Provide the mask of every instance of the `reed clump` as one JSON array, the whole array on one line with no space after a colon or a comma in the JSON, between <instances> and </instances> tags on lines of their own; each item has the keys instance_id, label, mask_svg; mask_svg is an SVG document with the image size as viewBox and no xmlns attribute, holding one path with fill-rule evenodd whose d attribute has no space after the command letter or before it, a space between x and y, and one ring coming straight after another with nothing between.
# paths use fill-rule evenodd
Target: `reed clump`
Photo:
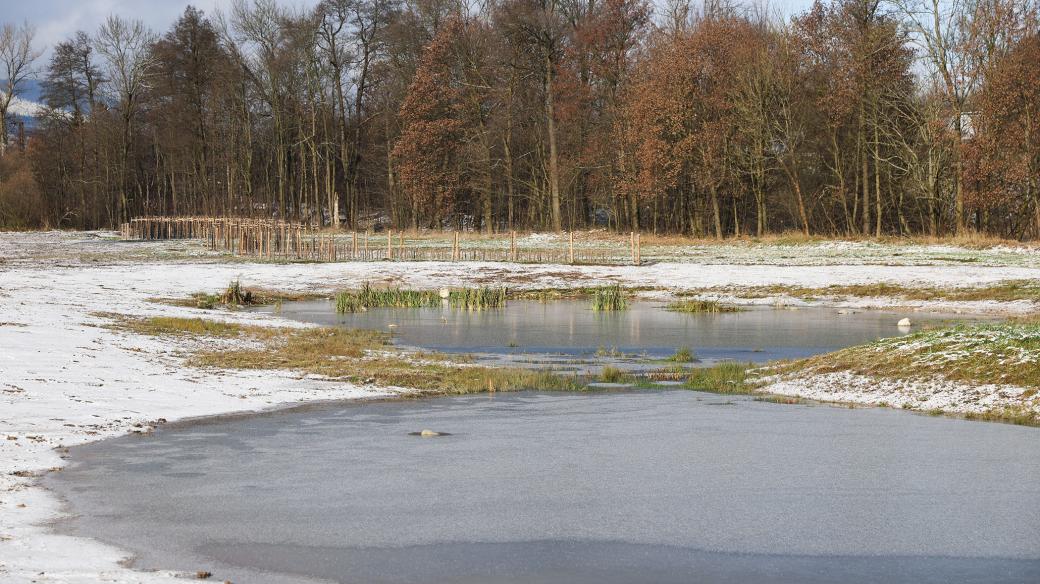
<instances>
[{"instance_id":1,"label":"reed clump","mask_svg":"<svg viewBox=\"0 0 1040 584\"><path fill-rule=\"evenodd\" d=\"M599 375L599 381L605 383L623 383L631 381L631 376L629 375L619 368L610 365L606 365L602 369Z\"/></svg>"},{"instance_id":2,"label":"reed clump","mask_svg":"<svg viewBox=\"0 0 1040 584\"><path fill-rule=\"evenodd\" d=\"M222 304L233 306L238 306L253 304L253 294L249 291L243 289L239 280L236 279L230 282L226 289L221 295L220 299Z\"/></svg>"},{"instance_id":3,"label":"reed clump","mask_svg":"<svg viewBox=\"0 0 1040 584\"><path fill-rule=\"evenodd\" d=\"M714 300L683 300L671 303L666 307L669 311L685 313L706 313L710 314L740 312L741 308L735 306L723 304Z\"/></svg>"},{"instance_id":4,"label":"reed clump","mask_svg":"<svg viewBox=\"0 0 1040 584\"><path fill-rule=\"evenodd\" d=\"M709 367L692 369L684 385L689 389L709 392L735 394L749 394L756 392L756 384L749 379L748 371L750 366L746 364L731 362L725 362Z\"/></svg>"},{"instance_id":5,"label":"reed clump","mask_svg":"<svg viewBox=\"0 0 1040 584\"><path fill-rule=\"evenodd\" d=\"M614 284L616 285L600 287L593 290L592 295L592 310L597 311L622 311L628 309L628 303L620 284Z\"/></svg>"},{"instance_id":6,"label":"reed clump","mask_svg":"<svg viewBox=\"0 0 1040 584\"><path fill-rule=\"evenodd\" d=\"M231 280L223 292L217 293L197 293L193 295L189 305L193 304L195 308L209 309L213 309L219 306L232 307L230 308L259 304L260 302L257 296L251 291L244 289L239 280Z\"/></svg>"},{"instance_id":7,"label":"reed clump","mask_svg":"<svg viewBox=\"0 0 1040 584\"><path fill-rule=\"evenodd\" d=\"M343 291L336 295L337 312L341 314L359 312L372 308L386 307L401 308L423 308L440 306L441 300L438 294L432 291L412 290L407 290L399 288L373 288L366 282L359 291Z\"/></svg>"},{"instance_id":8,"label":"reed clump","mask_svg":"<svg viewBox=\"0 0 1040 584\"><path fill-rule=\"evenodd\" d=\"M695 352L688 346L682 346L677 349L675 354L668 358L669 361L680 363L689 363L696 360Z\"/></svg>"},{"instance_id":9,"label":"reed clump","mask_svg":"<svg viewBox=\"0 0 1040 584\"><path fill-rule=\"evenodd\" d=\"M449 291L448 301L453 308L473 310L481 310L504 307L507 299L506 287L494 288L484 286L477 288L467 288Z\"/></svg>"}]
</instances>

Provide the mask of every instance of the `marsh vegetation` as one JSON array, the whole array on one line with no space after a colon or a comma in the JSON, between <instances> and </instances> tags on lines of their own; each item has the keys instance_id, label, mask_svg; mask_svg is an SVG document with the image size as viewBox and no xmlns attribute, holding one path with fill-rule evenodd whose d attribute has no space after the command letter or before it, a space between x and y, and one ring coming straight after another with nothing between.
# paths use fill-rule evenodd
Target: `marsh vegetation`
<instances>
[{"instance_id":1,"label":"marsh vegetation","mask_svg":"<svg viewBox=\"0 0 1040 584\"><path fill-rule=\"evenodd\" d=\"M673 312L692 313L708 313L710 314L739 312L743 310L739 307L731 305L727 305L715 300L680 300L667 305L666 309Z\"/></svg>"},{"instance_id":2,"label":"marsh vegetation","mask_svg":"<svg viewBox=\"0 0 1040 584\"><path fill-rule=\"evenodd\" d=\"M605 286L593 289L592 296L591 307L593 311L622 311L628 309L628 301L624 292L619 284L609 286Z\"/></svg>"},{"instance_id":3,"label":"marsh vegetation","mask_svg":"<svg viewBox=\"0 0 1040 584\"><path fill-rule=\"evenodd\" d=\"M413 308L436 307L441 305L441 299L436 291L422 290L409 290L398 288L375 288L366 282L359 291L344 291L336 294L336 308L338 313L342 314L362 311L371 308Z\"/></svg>"},{"instance_id":4,"label":"marsh vegetation","mask_svg":"<svg viewBox=\"0 0 1040 584\"><path fill-rule=\"evenodd\" d=\"M429 352L410 352L395 347L385 332L337 327L282 328L220 322L197 318L149 317L143 318L115 317L113 327L142 334L224 338L233 338L247 342L231 347L214 347L203 344L193 350L187 361L188 366L234 369L287 369L354 383L415 389L421 394L461 394L486 391L515 391L529 389L552 391L582 391L586 389L584 381L576 376L516 368L474 366L455 356Z\"/></svg>"},{"instance_id":5,"label":"marsh vegetation","mask_svg":"<svg viewBox=\"0 0 1040 584\"><path fill-rule=\"evenodd\" d=\"M477 288L465 288L450 290L448 298L449 304L454 308L473 310L481 310L504 307L507 300L507 292L505 287L493 288L484 286Z\"/></svg>"}]
</instances>

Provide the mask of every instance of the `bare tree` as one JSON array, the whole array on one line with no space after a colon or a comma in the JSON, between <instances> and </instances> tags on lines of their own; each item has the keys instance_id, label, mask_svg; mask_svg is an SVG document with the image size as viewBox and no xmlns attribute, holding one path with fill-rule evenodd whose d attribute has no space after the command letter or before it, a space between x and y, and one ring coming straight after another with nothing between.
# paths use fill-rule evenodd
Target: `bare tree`
<instances>
[{"instance_id":1,"label":"bare tree","mask_svg":"<svg viewBox=\"0 0 1040 584\"><path fill-rule=\"evenodd\" d=\"M1035 0L892 0L903 14L930 68L935 86L939 89L947 105L947 125L953 128L952 161L955 176L953 199L956 232L964 230L963 145L966 137L965 116L970 115L967 104L982 83L987 64L1007 47L1016 33L1015 24L1023 14L1035 12Z\"/></svg>"},{"instance_id":2,"label":"bare tree","mask_svg":"<svg viewBox=\"0 0 1040 584\"><path fill-rule=\"evenodd\" d=\"M0 80L4 81L0 89L0 156L4 155L9 139L7 118L13 101L23 90L24 83L31 73L31 65L43 52L32 48L36 29L26 22L19 26L6 22L0 29Z\"/></svg>"},{"instance_id":3,"label":"bare tree","mask_svg":"<svg viewBox=\"0 0 1040 584\"><path fill-rule=\"evenodd\" d=\"M100 28L96 40L98 52L104 60L106 75L109 81L108 87L117 101L122 125L121 142L122 158L120 166L120 215L124 221L128 220L129 192L131 188L129 181L130 154L133 145L134 131L133 123L139 107L141 97L147 88L148 79L156 63L150 49L157 38L141 21L127 20L112 14Z\"/></svg>"}]
</instances>

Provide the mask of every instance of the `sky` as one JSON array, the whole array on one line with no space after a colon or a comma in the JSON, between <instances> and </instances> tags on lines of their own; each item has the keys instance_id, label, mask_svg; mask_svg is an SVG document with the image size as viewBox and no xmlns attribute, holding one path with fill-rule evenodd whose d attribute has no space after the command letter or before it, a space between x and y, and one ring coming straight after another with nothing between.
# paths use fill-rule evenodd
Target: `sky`
<instances>
[{"instance_id":1,"label":"sky","mask_svg":"<svg viewBox=\"0 0 1040 584\"><path fill-rule=\"evenodd\" d=\"M36 39L40 49L46 49L66 39L78 30L94 32L110 14L143 21L149 27L158 33L165 32L188 5L193 5L210 15L220 8L226 12L232 4L231 0L0 0L0 23L5 22L21 23L27 21L36 27ZM310 7L317 4L318 0L282 0L283 5Z\"/></svg>"},{"instance_id":2,"label":"sky","mask_svg":"<svg viewBox=\"0 0 1040 584\"><path fill-rule=\"evenodd\" d=\"M227 11L233 0L0 0L0 23L28 21L37 27L37 44L49 54L49 48L67 38L78 30L94 32L110 13L140 20L155 31L160 33L165 31L190 3L208 14L213 14L218 8ZM813 0L769 0L770 5L781 10L786 14L794 14L810 6ZM316 5L319 0L280 0L281 4L302 7L310 7Z\"/></svg>"}]
</instances>

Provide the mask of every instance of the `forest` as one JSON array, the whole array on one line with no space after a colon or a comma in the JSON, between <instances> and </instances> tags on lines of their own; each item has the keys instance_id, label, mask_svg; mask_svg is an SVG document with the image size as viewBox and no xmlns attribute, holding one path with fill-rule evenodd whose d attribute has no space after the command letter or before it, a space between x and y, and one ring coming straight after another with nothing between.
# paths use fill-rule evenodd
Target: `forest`
<instances>
[{"instance_id":1,"label":"forest","mask_svg":"<svg viewBox=\"0 0 1040 584\"><path fill-rule=\"evenodd\" d=\"M951 236L974 232L1015 239L1040 238L1040 38L1037 0L820 0L804 12L785 16L763 4L707 0L485 0L474 5L453 0L324 0L308 10L274 0L237 0L223 13L206 14L190 6L165 32L113 14L98 30L82 31L44 52L32 23L0 24L0 228L111 228L140 215L198 215L279 218L352 229L568 230L598 228L721 238L795 232L810 236ZM43 106L28 129L11 107L32 79L41 83Z\"/></svg>"}]
</instances>

